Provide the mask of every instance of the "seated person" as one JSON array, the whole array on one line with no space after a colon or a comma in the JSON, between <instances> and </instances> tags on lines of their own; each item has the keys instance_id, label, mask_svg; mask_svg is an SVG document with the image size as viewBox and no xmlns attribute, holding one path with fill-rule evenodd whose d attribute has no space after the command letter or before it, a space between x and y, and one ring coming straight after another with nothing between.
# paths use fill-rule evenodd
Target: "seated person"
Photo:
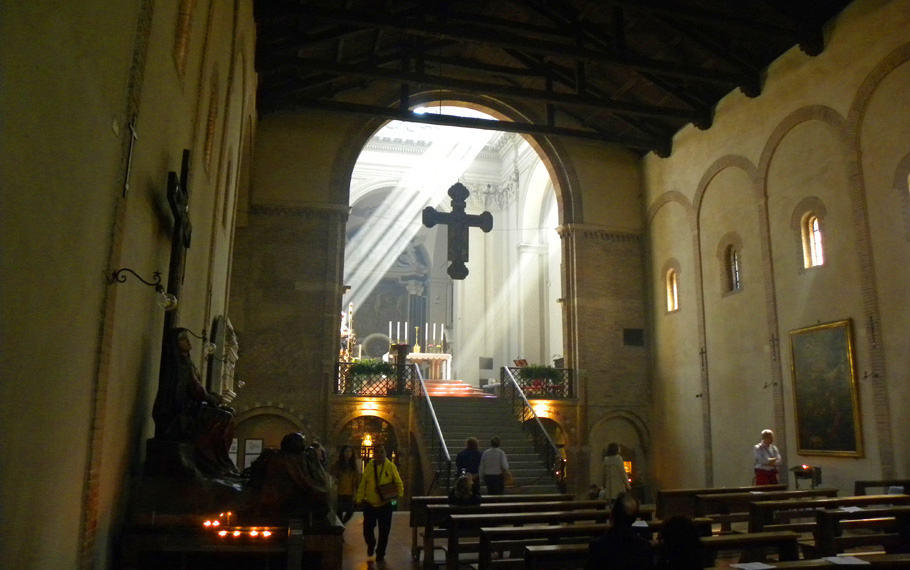
<instances>
[{"instance_id":1,"label":"seated person","mask_svg":"<svg viewBox=\"0 0 910 570\"><path fill-rule=\"evenodd\" d=\"M468 473L462 473L456 480L455 484L449 494L449 504L456 505L478 505L481 501L478 486L473 483L473 479Z\"/></svg>"},{"instance_id":2,"label":"seated person","mask_svg":"<svg viewBox=\"0 0 910 570\"><path fill-rule=\"evenodd\" d=\"M585 570L595 570L606 568L613 570L649 570L654 567L653 550L650 542L634 531L632 525L639 513L639 502L629 493L623 492L618 494L611 510L609 527L604 534L590 543L588 558L585 565Z\"/></svg>"},{"instance_id":3,"label":"seated person","mask_svg":"<svg viewBox=\"0 0 910 570\"><path fill-rule=\"evenodd\" d=\"M670 570L694 570L704 568L704 554L697 528L689 517L681 516L673 516L664 521L660 534L658 549L658 568Z\"/></svg>"}]
</instances>

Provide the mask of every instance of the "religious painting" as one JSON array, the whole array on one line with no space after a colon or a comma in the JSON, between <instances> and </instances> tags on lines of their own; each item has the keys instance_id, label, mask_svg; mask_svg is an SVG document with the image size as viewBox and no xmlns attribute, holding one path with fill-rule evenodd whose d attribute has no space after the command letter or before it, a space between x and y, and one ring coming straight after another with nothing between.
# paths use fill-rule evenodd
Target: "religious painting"
<instances>
[{"instance_id":1,"label":"religious painting","mask_svg":"<svg viewBox=\"0 0 910 570\"><path fill-rule=\"evenodd\" d=\"M851 320L843 320L790 331L791 357L798 452L805 455L863 456L862 435L852 339Z\"/></svg>"}]
</instances>

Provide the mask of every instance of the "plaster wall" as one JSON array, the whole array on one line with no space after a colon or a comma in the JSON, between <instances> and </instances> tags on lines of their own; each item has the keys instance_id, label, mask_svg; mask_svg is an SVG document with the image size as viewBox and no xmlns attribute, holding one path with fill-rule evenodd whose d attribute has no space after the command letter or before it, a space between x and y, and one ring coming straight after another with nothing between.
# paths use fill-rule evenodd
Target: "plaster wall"
<instances>
[{"instance_id":1,"label":"plaster wall","mask_svg":"<svg viewBox=\"0 0 910 570\"><path fill-rule=\"evenodd\" d=\"M853 479L906 475L906 436L898 426L896 398L907 393L905 342L895 331L906 329L906 303L897 300L908 273L897 257L906 258L907 244L903 223L889 225L900 205L893 180L907 148L898 141L907 140L908 109L896 93L907 91L906 40L910 2L854 2L826 30L826 50L813 59L794 48L770 66L761 96L751 100L736 91L719 103L713 127L703 132L689 126L675 136L673 154L664 160L650 154L644 161L645 192L648 205L653 326L657 345L654 358L655 409L660 417L656 442L688 441L687 448L705 447L705 481L684 480L671 471L675 463L658 459L656 477L666 486L701 484L744 484L751 477L747 449L758 440L759 423L774 420L788 465L805 462L823 467L825 483L850 491ZM858 381L865 452L862 458L805 455L797 453L790 367L789 330L845 318L853 319L858 376L887 368L888 379ZM691 354L700 338L706 339L710 414L703 422L670 421L692 412L690 400L673 401L678 379L679 345ZM805 201L824 204L826 263L821 268L802 268L802 244L793 217ZM744 291L730 296L718 296L717 240L733 228L743 240ZM681 313L689 313L684 300L694 294L692 316L680 324L677 314L666 314L662 272L669 258L677 258L683 271ZM734 163L757 177L754 184L731 175L711 180L719 165ZM894 345L881 347L872 341L869 313L881 316L884 339L893 338ZM670 214L674 203L699 204L697 228L684 216ZM689 253L692 231L701 250L697 264ZM861 115L870 119L859 135L854 133Z\"/></svg>"},{"instance_id":2,"label":"plaster wall","mask_svg":"<svg viewBox=\"0 0 910 570\"><path fill-rule=\"evenodd\" d=\"M229 245L210 248L217 160L204 176L197 127L202 112L196 85L207 81L214 66L223 70L213 96L220 103L212 149L216 152L239 136L233 123L217 122L226 107L238 112L253 96L250 80L228 91L228 70L239 62L233 50L241 45L250 54L254 37L250 3L232 5L198 2L191 13L185 71L178 72L173 53L178 4L136 1L116 3L3 2L0 58L3 84L17 86L0 94L4 126L0 140L4 176L2 242L4 273L2 292L3 330L2 447L7 458L2 469L3 526L0 535L0 567L13 568L111 567L116 529L124 520L131 477L140 473L145 439L152 435L151 409L156 390L163 316L152 290L129 275L126 284L109 285L106 279L115 269L128 266L148 280L156 270L167 274L172 219L166 196L167 171L179 171L182 148L192 149L190 219L197 229L187 262L186 285L181 294L178 322L199 332L210 305L224 311L224 293L207 294L205 281L223 279L230 259ZM131 146L129 125L134 115L137 137ZM130 156L129 192L123 191ZM242 72L252 78L251 61Z\"/></svg>"}]
</instances>

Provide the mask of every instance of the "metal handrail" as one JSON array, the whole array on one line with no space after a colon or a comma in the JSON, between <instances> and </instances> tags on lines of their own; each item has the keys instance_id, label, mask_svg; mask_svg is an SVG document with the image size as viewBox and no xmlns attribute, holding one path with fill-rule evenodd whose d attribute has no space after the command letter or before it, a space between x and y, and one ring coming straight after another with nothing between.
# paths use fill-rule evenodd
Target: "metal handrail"
<instances>
[{"instance_id":1,"label":"metal handrail","mask_svg":"<svg viewBox=\"0 0 910 570\"><path fill-rule=\"evenodd\" d=\"M423 377L419 367L415 364L411 364L418 380L418 393L414 395L419 399L422 394L426 406L425 413L432 421L440 449L439 456L440 463L445 466L445 488L448 489L451 483L451 478L452 460L440 426L430 397L425 385ZM426 489L428 493L440 479L440 470L436 470L434 477ZM426 424L425 420L422 424Z\"/></svg>"},{"instance_id":2,"label":"metal handrail","mask_svg":"<svg viewBox=\"0 0 910 570\"><path fill-rule=\"evenodd\" d=\"M520 398L517 405L513 396L513 410L516 416L522 423L523 427L528 425L526 420L533 418L538 428L537 432L531 434L535 441L538 452L542 452L546 458L547 467L553 475L561 491L565 491L565 467L566 461L562 456L554 442L546 430L511 371L508 367L502 367L502 380L508 379L513 393L517 393ZM507 383L503 380L501 388L504 397L507 389ZM544 441L540 440L539 434L543 435Z\"/></svg>"}]
</instances>

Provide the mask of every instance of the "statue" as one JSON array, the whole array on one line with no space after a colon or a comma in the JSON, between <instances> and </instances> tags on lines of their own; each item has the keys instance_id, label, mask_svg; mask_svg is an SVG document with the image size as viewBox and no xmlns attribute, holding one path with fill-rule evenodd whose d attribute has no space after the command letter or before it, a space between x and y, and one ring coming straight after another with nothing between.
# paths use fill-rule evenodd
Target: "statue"
<instances>
[{"instance_id":1,"label":"statue","mask_svg":"<svg viewBox=\"0 0 910 570\"><path fill-rule=\"evenodd\" d=\"M255 460L248 470L249 479L247 488L253 495L250 505L257 515L293 515L311 514L316 517L324 517L329 511L329 496L330 478L319 457L316 448L307 446L305 436L300 433L290 433L283 437L280 450L267 449Z\"/></svg>"},{"instance_id":2,"label":"statue","mask_svg":"<svg viewBox=\"0 0 910 570\"><path fill-rule=\"evenodd\" d=\"M228 454L233 435L233 410L222 405L219 397L207 391L201 382L199 372L191 357L192 344L186 328L170 328L165 336L164 354L162 360L161 383L153 412L156 425L156 439L165 441L188 442L193 444L196 467L205 475L216 476L236 474L236 469Z\"/></svg>"}]
</instances>

